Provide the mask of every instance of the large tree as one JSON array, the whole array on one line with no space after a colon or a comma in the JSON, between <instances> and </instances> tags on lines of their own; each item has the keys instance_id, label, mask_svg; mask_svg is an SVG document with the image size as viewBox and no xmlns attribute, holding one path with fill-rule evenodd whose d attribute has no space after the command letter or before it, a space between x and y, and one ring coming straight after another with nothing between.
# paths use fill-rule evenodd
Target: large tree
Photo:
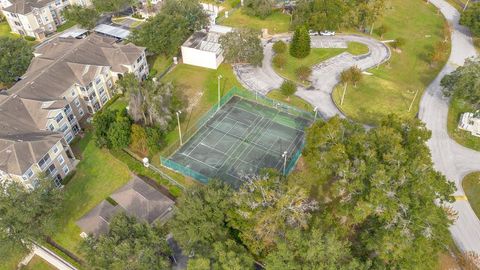
<instances>
[{"instance_id":1,"label":"large tree","mask_svg":"<svg viewBox=\"0 0 480 270\"><path fill-rule=\"evenodd\" d=\"M16 39L4 37L0 37L0 83L4 83L9 84L15 81L19 77L23 75L27 69L33 56L32 49L30 45L24 40L20 39Z\"/></svg>"},{"instance_id":2,"label":"large tree","mask_svg":"<svg viewBox=\"0 0 480 270\"><path fill-rule=\"evenodd\" d=\"M246 14L264 19L268 16L271 15L275 7L275 1L273 0L244 0L244 5L243 9Z\"/></svg>"},{"instance_id":3,"label":"large tree","mask_svg":"<svg viewBox=\"0 0 480 270\"><path fill-rule=\"evenodd\" d=\"M139 2L136 0L92 0L92 2L96 10L101 13L105 12L109 12L116 13L124 10L125 9L134 5Z\"/></svg>"},{"instance_id":4,"label":"large tree","mask_svg":"<svg viewBox=\"0 0 480 270\"><path fill-rule=\"evenodd\" d=\"M477 36L480 36L480 2L476 2L478 3L470 3L469 7L461 14L460 23L461 24L469 27L472 33Z\"/></svg>"},{"instance_id":5,"label":"large tree","mask_svg":"<svg viewBox=\"0 0 480 270\"><path fill-rule=\"evenodd\" d=\"M85 257L90 266L95 269L111 269L115 270L126 269L148 270L151 269L166 269L170 267L170 261L171 251L166 240L167 233L164 227L157 225L150 225L143 222L139 222L134 218L121 214L116 216L110 221L108 233L97 238L89 237L84 243Z\"/></svg>"},{"instance_id":6,"label":"large tree","mask_svg":"<svg viewBox=\"0 0 480 270\"><path fill-rule=\"evenodd\" d=\"M300 0L297 8L294 14L294 25L298 25L307 24L311 29L316 31L331 30L336 30L345 23L345 16L348 9L347 2L343 0Z\"/></svg>"},{"instance_id":7,"label":"large tree","mask_svg":"<svg viewBox=\"0 0 480 270\"><path fill-rule=\"evenodd\" d=\"M166 0L159 14L151 18L139 28L133 30L129 38L135 44L147 47L150 52L171 56L177 53L180 46L192 33L205 27L209 22L208 17L199 3L194 0Z\"/></svg>"},{"instance_id":8,"label":"large tree","mask_svg":"<svg viewBox=\"0 0 480 270\"><path fill-rule=\"evenodd\" d=\"M338 118L333 118L327 122L317 122L308 130L304 155L311 177L309 181L314 193L321 194L321 207L326 220L343 235L340 239L348 239L352 244L352 252L363 261L371 260L374 268L407 269L430 269L436 264L439 251L443 250L450 237L448 227L452 224L441 204L452 201L450 196L454 190L454 185L434 169L426 142L431 134L418 119L401 119L391 114L377 127L367 131L360 125Z\"/></svg>"},{"instance_id":9,"label":"large tree","mask_svg":"<svg viewBox=\"0 0 480 270\"><path fill-rule=\"evenodd\" d=\"M242 29L237 29L233 31L226 34L220 38L220 42L222 47L224 51L224 56L226 61L232 63L248 63L257 66L261 66L264 57L263 52L263 47L261 41L259 37L260 33L258 31L251 29L244 28Z\"/></svg>"},{"instance_id":10,"label":"large tree","mask_svg":"<svg viewBox=\"0 0 480 270\"><path fill-rule=\"evenodd\" d=\"M21 246L29 249L34 241L43 241L46 236L50 235L55 227L56 214L62 204L63 198L63 193L61 189L56 188L52 180L46 177L39 176L35 184L35 188L31 190L27 189L22 185L16 182L0 181L0 247L4 248Z\"/></svg>"},{"instance_id":11,"label":"large tree","mask_svg":"<svg viewBox=\"0 0 480 270\"><path fill-rule=\"evenodd\" d=\"M96 9L83 7L78 5L74 5L68 7L62 11L62 15L64 16L66 20L74 22L78 24L82 27L84 28L91 29L95 27L100 15L99 14Z\"/></svg>"},{"instance_id":12,"label":"large tree","mask_svg":"<svg viewBox=\"0 0 480 270\"><path fill-rule=\"evenodd\" d=\"M385 0L355 0L351 2L350 8L350 14L347 16L350 20L350 24L357 27L361 30L363 30L368 27L371 27L374 22L380 17L382 16L385 9Z\"/></svg>"},{"instance_id":13,"label":"large tree","mask_svg":"<svg viewBox=\"0 0 480 270\"><path fill-rule=\"evenodd\" d=\"M441 85L444 89L444 94L447 96L453 96L464 100L470 103L474 108L480 109L480 58L475 59L468 59L463 66L458 67L455 71L450 74L446 75L441 81Z\"/></svg>"},{"instance_id":14,"label":"large tree","mask_svg":"<svg viewBox=\"0 0 480 270\"><path fill-rule=\"evenodd\" d=\"M293 36L289 51L292 56L298 58L304 58L310 54L311 48L311 42L309 34L306 28L302 26L296 29Z\"/></svg>"}]
</instances>

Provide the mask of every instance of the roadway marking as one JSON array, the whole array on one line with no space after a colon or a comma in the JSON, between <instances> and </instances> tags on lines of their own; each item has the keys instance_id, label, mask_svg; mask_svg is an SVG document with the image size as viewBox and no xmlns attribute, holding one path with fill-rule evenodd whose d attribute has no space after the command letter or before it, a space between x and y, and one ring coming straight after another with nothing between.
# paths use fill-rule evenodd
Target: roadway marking
<instances>
[{"instance_id":1,"label":"roadway marking","mask_svg":"<svg viewBox=\"0 0 480 270\"><path fill-rule=\"evenodd\" d=\"M458 201L468 201L468 198L464 195L460 195L458 196L454 196L455 200Z\"/></svg>"}]
</instances>

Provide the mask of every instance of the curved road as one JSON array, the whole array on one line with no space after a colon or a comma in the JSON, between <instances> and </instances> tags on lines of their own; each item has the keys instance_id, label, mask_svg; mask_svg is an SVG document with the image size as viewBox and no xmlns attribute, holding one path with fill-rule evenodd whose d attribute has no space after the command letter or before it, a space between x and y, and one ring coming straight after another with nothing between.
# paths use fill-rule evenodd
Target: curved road
<instances>
[{"instance_id":1,"label":"curved road","mask_svg":"<svg viewBox=\"0 0 480 270\"><path fill-rule=\"evenodd\" d=\"M480 153L461 146L449 137L447 130L448 100L443 97L440 85L441 78L463 64L466 58L477 56L469 31L458 23L460 15L458 11L444 0L430 0L430 2L438 8L452 27L452 48L449 61L437 77L426 90L421 100L419 112L419 117L432 132L432 138L428 142L435 168L456 184L457 190L454 195L458 199L451 205L458 214L458 218L450 230L455 241L462 251L473 251L480 254L480 222L465 197L461 182L465 175L471 172L480 171ZM366 44L370 50L368 54L360 56L354 56L348 53L344 53L323 62L313 68L312 77L312 89L300 88L296 94L311 103L323 117L327 118L337 115L343 116L332 100L331 95L333 89L338 82L339 75L343 70L355 65L364 70L371 68L384 62L390 57L390 52L387 46L376 40L368 37L352 35L342 35L333 37L312 37L312 47L328 47L328 42L334 47L342 42L354 41ZM262 67L254 67L246 65L236 66L235 71L238 78L246 88L265 94L281 85L283 79L275 73L271 65L273 54L271 41L265 45L265 56ZM278 37L275 39L285 39L289 37Z\"/></svg>"},{"instance_id":2,"label":"curved road","mask_svg":"<svg viewBox=\"0 0 480 270\"><path fill-rule=\"evenodd\" d=\"M440 85L441 78L456 69L458 66L463 65L466 58L473 57L477 55L470 35L467 29L458 23L460 15L459 12L444 0L430 0L443 14L453 29L451 37L452 41L452 48L450 57L447 64L436 78L425 91L420 104L419 117L432 132L432 137L428 144L430 148L435 168L446 176L450 180L455 182L457 189L455 194L459 199L451 205L458 213L458 218L451 230L454 240L461 250L466 251L474 251L480 255L480 221L473 211L469 203L464 198L465 194L462 187L461 182L464 176L471 172L480 171L480 153L461 146L449 137L447 130L448 100L443 97Z\"/></svg>"}]
</instances>

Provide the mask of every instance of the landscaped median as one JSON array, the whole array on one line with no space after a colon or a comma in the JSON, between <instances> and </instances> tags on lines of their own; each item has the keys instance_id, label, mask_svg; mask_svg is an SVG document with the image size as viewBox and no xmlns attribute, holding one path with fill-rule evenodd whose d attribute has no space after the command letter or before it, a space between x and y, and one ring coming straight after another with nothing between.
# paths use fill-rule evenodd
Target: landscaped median
<instances>
[{"instance_id":1,"label":"landscaped median","mask_svg":"<svg viewBox=\"0 0 480 270\"><path fill-rule=\"evenodd\" d=\"M463 179L462 185L466 196L472 208L477 216L478 217L480 217L480 172L476 172L468 175Z\"/></svg>"},{"instance_id":2,"label":"landscaped median","mask_svg":"<svg viewBox=\"0 0 480 270\"><path fill-rule=\"evenodd\" d=\"M447 125L448 133L452 139L453 139L458 143L464 146L475 150L480 151L480 137L473 136L470 132L463 130L459 129L458 126L460 119L461 115L466 112L474 112L475 110L469 103L462 100L458 98L452 98L450 102Z\"/></svg>"}]
</instances>

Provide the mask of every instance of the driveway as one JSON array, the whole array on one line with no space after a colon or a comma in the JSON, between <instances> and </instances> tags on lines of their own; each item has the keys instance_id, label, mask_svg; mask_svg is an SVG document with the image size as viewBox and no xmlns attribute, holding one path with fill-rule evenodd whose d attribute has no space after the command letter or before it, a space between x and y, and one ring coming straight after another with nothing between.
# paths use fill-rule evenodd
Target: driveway
<instances>
[{"instance_id":1,"label":"driveway","mask_svg":"<svg viewBox=\"0 0 480 270\"><path fill-rule=\"evenodd\" d=\"M452 26L453 30L451 37L452 39L452 51L448 62L435 80L428 87L421 100L419 113L419 117L432 132L432 137L428 144L431 150L432 158L435 168L446 176L450 180L455 182L457 189L455 195L461 198L451 205L458 213L458 218L451 230L454 240L461 250L466 251L474 251L480 255L480 222L467 201L461 197L465 194L462 187L461 182L464 176L471 172L480 171L480 153L461 146L449 137L447 130L448 100L443 97L440 85L440 81L443 76L455 70L458 66L463 65L466 58L477 56L472 41L471 36L466 28L458 24L460 13L444 0L430 0L442 13Z\"/></svg>"}]
</instances>

